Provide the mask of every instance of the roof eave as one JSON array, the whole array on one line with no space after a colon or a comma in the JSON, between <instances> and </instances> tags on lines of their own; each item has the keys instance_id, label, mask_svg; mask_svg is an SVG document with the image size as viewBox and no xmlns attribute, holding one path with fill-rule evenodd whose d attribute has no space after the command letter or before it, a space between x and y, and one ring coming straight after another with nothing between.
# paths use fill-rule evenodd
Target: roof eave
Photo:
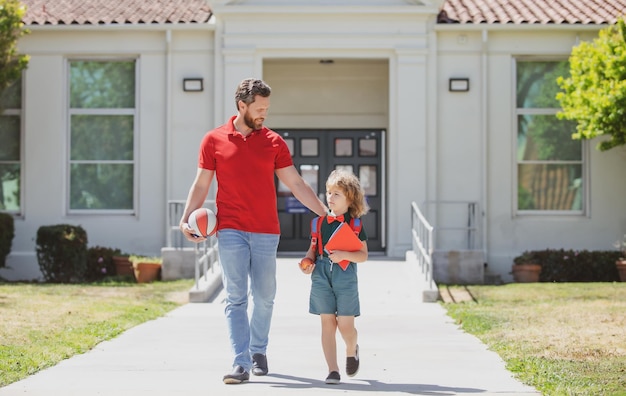
<instances>
[{"instance_id":1,"label":"roof eave","mask_svg":"<svg viewBox=\"0 0 626 396\"><path fill-rule=\"evenodd\" d=\"M270 14L274 15L287 14L347 14L351 15L364 14L387 15L394 15L399 14L403 15L412 14L437 15L441 10L437 7L427 5L421 6L410 5L382 6L375 5L369 6L351 6L341 5L322 7L310 5L286 5L276 6L272 5L264 6L255 6L239 7L230 5L224 6L214 6L212 10L214 14L220 17L233 14Z\"/></svg>"},{"instance_id":2,"label":"roof eave","mask_svg":"<svg viewBox=\"0 0 626 396\"><path fill-rule=\"evenodd\" d=\"M496 31L521 31L556 30L569 31L592 30L600 30L611 25L610 23L600 24L571 24L567 23L555 24L547 24L531 23L520 24L508 23L504 24L496 23L481 23L477 24L471 23L439 23L434 26L434 31L481 31L485 30Z\"/></svg>"},{"instance_id":3,"label":"roof eave","mask_svg":"<svg viewBox=\"0 0 626 396\"><path fill-rule=\"evenodd\" d=\"M31 31L84 31L88 30L95 31L99 30L116 31L126 31L130 30L145 31L187 30L215 30L214 18L212 16L208 22L198 23L136 23L126 23L122 24L116 23L88 24L38 24L24 25L25 28Z\"/></svg>"}]
</instances>

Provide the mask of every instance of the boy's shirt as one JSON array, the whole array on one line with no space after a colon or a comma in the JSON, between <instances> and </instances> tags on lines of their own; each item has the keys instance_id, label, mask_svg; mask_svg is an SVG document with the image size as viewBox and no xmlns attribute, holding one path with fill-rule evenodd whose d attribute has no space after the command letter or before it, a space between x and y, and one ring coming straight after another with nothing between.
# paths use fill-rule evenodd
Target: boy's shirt
<instances>
[{"instance_id":1,"label":"boy's shirt","mask_svg":"<svg viewBox=\"0 0 626 396\"><path fill-rule=\"evenodd\" d=\"M331 236L339 226L342 223L336 220L329 224L326 216L318 220L322 222L320 231L322 246L325 246ZM363 226L362 226L358 236L361 241L367 240L367 235ZM345 212L344 217L344 222L349 226L351 218L350 214ZM328 257L328 255L324 250L323 255L324 257Z\"/></svg>"}]
</instances>

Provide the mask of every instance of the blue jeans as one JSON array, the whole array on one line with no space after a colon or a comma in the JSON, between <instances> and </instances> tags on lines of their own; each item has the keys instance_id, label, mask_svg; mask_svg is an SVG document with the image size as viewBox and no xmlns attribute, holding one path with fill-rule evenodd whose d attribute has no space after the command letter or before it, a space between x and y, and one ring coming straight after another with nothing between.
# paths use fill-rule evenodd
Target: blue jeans
<instances>
[{"instance_id":1,"label":"blue jeans","mask_svg":"<svg viewBox=\"0 0 626 396\"><path fill-rule=\"evenodd\" d=\"M279 234L265 234L245 232L232 229L223 229L218 232L218 249L222 270L222 277L224 288L226 292L226 303L225 312L231 345L234 355L233 366L242 366L246 371L250 371L252 366L251 356L256 353L266 354L266 352L276 290L276 256L279 239ZM252 316L248 319L248 279L250 279L250 289L253 305Z\"/></svg>"}]
</instances>

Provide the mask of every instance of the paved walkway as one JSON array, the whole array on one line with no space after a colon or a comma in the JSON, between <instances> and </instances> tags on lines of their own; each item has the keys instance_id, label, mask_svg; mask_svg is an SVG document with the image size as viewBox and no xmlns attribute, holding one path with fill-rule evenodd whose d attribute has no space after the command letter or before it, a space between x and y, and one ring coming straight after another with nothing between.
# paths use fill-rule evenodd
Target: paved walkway
<instances>
[{"instance_id":1,"label":"paved walkway","mask_svg":"<svg viewBox=\"0 0 626 396\"><path fill-rule=\"evenodd\" d=\"M327 371L321 348L319 317L308 314L309 277L299 273L295 259L281 258L278 264L278 288L268 354L270 374L264 377L252 376L250 382L238 385L223 385L221 376L230 371L231 356L228 343L221 295L212 303L187 304L162 317L131 329L113 340L101 343L92 351L72 358L19 382L0 389L0 396L17 395L67 396L72 395L140 396L145 395L161 396L282 395L321 395L346 394L380 395L539 395L534 389L521 384L505 369L503 361L474 337L460 330L446 314L438 303L422 303L418 271L407 261L372 260L359 265L362 316L357 319L362 366L356 377L348 378L342 371L342 384L329 386L323 382ZM345 360L344 349L338 347L340 367Z\"/></svg>"}]
</instances>

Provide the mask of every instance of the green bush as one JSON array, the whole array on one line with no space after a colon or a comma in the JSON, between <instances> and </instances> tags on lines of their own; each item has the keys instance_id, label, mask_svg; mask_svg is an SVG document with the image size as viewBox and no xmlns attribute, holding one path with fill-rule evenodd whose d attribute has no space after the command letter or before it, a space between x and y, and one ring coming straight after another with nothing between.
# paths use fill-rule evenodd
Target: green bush
<instances>
[{"instance_id":1,"label":"green bush","mask_svg":"<svg viewBox=\"0 0 626 396\"><path fill-rule=\"evenodd\" d=\"M542 270L540 276L540 282L618 282L620 279L615 263L620 256L620 251L598 251L554 249L527 251L514 259L514 263L527 262L532 262L542 265Z\"/></svg>"},{"instance_id":2,"label":"green bush","mask_svg":"<svg viewBox=\"0 0 626 396\"><path fill-rule=\"evenodd\" d=\"M6 258L9 254L11 250L12 242L14 235L14 220L12 215L5 213L0 213L0 268L5 267L6 263Z\"/></svg>"},{"instance_id":3,"label":"green bush","mask_svg":"<svg viewBox=\"0 0 626 396\"><path fill-rule=\"evenodd\" d=\"M115 276L115 266L113 260L113 256L121 255L121 251L118 249L98 246L88 248L87 257L87 264L85 272L85 280L90 282L94 281L98 281L108 276Z\"/></svg>"},{"instance_id":4,"label":"green bush","mask_svg":"<svg viewBox=\"0 0 626 396\"><path fill-rule=\"evenodd\" d=\"M58 225L42 226L38 229L36 243L36 251L40 269L46 282L61 283L74 283L84 281L85 277L87 262L87 235L85 230L79 226L64 224Z\"/></svg>"}]
</instances>

